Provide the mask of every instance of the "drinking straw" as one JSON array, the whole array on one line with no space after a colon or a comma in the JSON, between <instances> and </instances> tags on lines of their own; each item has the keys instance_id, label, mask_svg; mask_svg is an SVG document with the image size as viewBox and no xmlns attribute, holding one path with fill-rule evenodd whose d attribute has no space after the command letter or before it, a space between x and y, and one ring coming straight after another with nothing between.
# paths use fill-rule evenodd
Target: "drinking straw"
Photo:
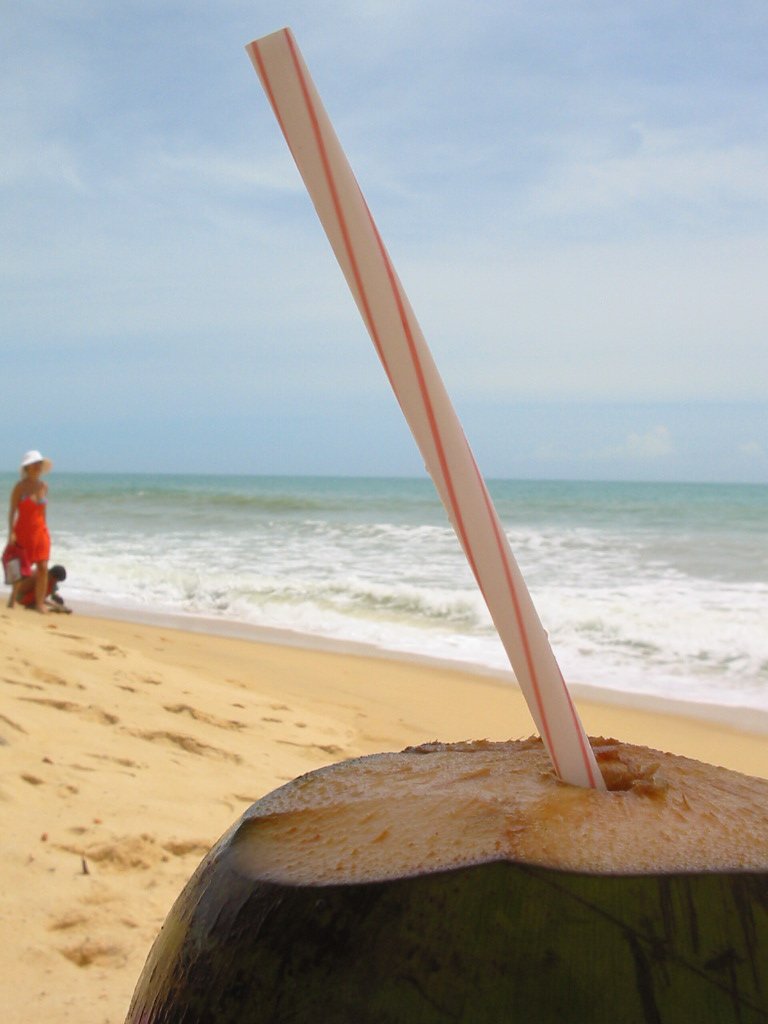
<instances>
[{"instance_id":1,"label":"drinking straw","mask_svg":"<svg viewBox=\"0 0 768 1024\"><path fill-rule=\"evenodd\" d=\"M478 583L532 715L559 777L570 784L600 789L605 787L590 745L482 477L410 305L290 29L286 28L248 44L248 51L397 398Z\"/></svg>"}]
</instances>

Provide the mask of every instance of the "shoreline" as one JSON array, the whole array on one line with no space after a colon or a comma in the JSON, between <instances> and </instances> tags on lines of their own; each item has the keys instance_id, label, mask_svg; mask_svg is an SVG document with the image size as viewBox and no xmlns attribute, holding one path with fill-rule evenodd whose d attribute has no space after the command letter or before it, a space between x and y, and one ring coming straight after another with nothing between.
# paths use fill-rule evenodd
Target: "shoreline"
<instances>
[{"instance_id":1,"label":"shoreline","mask_svg":"<svg viewBox=\"0 0 768 1024\"><path fill-rule=\"evenodd\" d=\"M476 676L519 689L511 667L506 670L471 662L382 647L371 643L254 624L199 614L176 612L156 612L79 600L74 614L106 621L127 622L213 637L232 638L266 645L398 662ZM768 737L768 711L744 705L682 700L651 693L636 693L603 687L586 682L568 681L568 689L577 701L643 711L649 713L711 723L751 735Z\"/></svg>"}]
</instances>

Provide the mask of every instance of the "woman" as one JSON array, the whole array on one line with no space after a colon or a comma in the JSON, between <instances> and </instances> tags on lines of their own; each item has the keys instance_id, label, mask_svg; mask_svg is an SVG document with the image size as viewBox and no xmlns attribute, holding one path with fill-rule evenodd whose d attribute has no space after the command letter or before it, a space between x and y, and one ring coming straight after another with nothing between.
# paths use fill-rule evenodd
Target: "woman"
<instances>
[{"instance_id":1,"label":"woman","mask_svg":"<svg viewBox=\"0 0 768 1024\"><path fill-rule=\"evenodd\" d=\"M50 538L46 521L47 484L42 480L42 475L52 468L51 461L43 457L39 451L33 450L25 454L21 463L21 480L15 485L10 498L8 544L15 542L23 548L29 562L37 567L35 586L35 609L41 613L46 613L45 599L48 583L48 563L50 552ZM14 584L9 604L14 604L18 584Z\"/></svg>"}]
</instances>

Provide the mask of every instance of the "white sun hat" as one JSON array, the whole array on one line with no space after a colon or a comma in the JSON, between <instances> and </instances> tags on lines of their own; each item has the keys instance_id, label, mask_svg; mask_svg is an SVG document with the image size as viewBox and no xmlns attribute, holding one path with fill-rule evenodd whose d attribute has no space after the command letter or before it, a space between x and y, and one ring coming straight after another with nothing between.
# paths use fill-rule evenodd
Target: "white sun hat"
<instances>
[{"instance_id":1,"label":"white sun hat","mask_svg":"<svg viewBox=\"0 0 768 1024\"><path fill-rule=\"evenodd\" d=\"M34 464L39 463L43 463L43 472L49 472L53 464L51 460L43 457L39 451L35 450L29 450L23 457L20 466L22 470L27 467Z\"/></svg>"}]
</instances>

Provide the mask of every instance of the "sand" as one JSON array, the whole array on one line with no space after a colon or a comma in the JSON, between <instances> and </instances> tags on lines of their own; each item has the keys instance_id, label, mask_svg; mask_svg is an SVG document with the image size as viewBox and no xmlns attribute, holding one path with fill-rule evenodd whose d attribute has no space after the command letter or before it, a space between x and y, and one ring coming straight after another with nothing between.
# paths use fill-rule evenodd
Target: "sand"
<instances>
[{"instance_id":1,"label":"sand","mask_svg":"<svg viewBox=\"0 0 768 1024\"><path fill-rule=\"evenodd\" d=\"M146 954L173 900L210 846L253 800L300 773L354 755L389 750L432 739L521 738L533 732L528 710L515 686L494 678L422 663L280 645L74 615L67 617L3 609L0 613L0 803L3 825L0 939L5 1024L45 1020L83 1024L121 1024ZM707 721L576 698L587 731L668 750L768 778L767 736Z\"/></svg>"}]
</instances>

